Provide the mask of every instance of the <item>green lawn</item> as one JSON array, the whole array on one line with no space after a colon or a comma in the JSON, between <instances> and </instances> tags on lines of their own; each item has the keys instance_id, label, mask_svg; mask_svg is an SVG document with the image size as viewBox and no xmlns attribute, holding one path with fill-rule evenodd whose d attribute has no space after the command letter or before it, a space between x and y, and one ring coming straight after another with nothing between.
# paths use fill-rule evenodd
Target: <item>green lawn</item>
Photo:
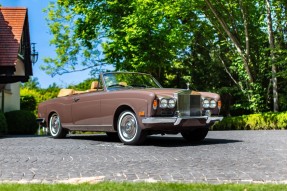
<instances>
[{"instance_id":1,"label":"green lawn","mask_svg":"<svg viewBox=\"0 0 287 191\"><path fill-rule=\"evenodd\" d=\"M210 184L190 184L168 183L119 183L104 182L96 184L76 184L78 185L72 184L0 184L0 191L30 191L34 190L41 191L51 191L49 190L58 191L65 190L74 191L72 190L81 191L85 191L89 190L98 191L129 191L133 190L140 191L187 191L185 190L192 191L252 191L282 191L287 190L287 185L281 184L222 184L218 185Z\"/></svg>"}]
</instances>

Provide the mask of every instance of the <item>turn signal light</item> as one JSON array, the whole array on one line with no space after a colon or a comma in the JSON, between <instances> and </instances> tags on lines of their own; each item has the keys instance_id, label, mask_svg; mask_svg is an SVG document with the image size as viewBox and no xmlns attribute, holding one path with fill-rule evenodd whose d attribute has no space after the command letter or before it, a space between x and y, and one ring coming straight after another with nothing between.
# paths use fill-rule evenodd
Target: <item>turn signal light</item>
<instances>
[{"instance_id":1,"label":"turn signal light","mask_svg":"<svg viewBox=\"0 0 287 191\"><path fill-rule=\"evenodd\" d=\"M139 114L140 117L144 117L145 116L145 112L144 111L140 111Z\"/></svg>"},{"instance_id":2,"label":"turn signal light","mask_svg":"<svg viewBox=\"0 0 287 191\"><path fill-rule=\"evenodd\" d=\"M158 102L159 101L155 100L153 102L153 109L156 110L158 106Z\"/></svg>"},{"instance_id":3,"label":"turn signal light","mask_svg":"<svg viewBox=\"0 0 287 191\"><path fill-rule=\"evenodd\" d=\"M221 101L218 101L217 104L219 109L221 109L222 104Z\"/></svg>"}]
</instances>

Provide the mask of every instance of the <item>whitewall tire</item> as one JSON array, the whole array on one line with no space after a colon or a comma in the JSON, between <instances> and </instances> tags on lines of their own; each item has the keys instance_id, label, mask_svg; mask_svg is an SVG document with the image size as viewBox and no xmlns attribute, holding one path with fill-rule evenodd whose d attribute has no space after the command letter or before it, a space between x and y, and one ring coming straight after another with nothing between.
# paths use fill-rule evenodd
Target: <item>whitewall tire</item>
<instances>
[{"instance_id":1,"label":"whitewall tire","mask_svg":"<svg viewBox=\"0 0 287 191\"><path fill-rule=\"evenodd\" d=\"M57 113L53 113L50 118L49 121L49 129L50 133L53 138L62 138L66 136L68 132L66 129L63 129L61 123L59 115Z\"/></svg>"},{"instance_id":2,"label":"whitewall tire","mask_svg":"<svg viewBox=\"0 0 287 191\"><path fill-rule=\"evenodd\" d=\"M146 136L146 135L142 130L139 125L138 122L136 115L132 112L127 110L128 111L123 111L120 115L118 119L117 128L118 134L120 139L124 144L131 145L136 145L141 144L144 140Z\"/></svg>"}]
</instances>

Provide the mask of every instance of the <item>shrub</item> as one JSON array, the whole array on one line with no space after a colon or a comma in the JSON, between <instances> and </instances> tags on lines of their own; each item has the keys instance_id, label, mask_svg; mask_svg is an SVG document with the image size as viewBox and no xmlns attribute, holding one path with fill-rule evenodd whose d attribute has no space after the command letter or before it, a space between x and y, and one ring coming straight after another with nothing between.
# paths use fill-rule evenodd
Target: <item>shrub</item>
<instances>
[{"instance_id":1,"label":"shrub","mask_svg":"<svg viewBox=\"0 0 287 191\"><path fill-rule=\"evenodd\" d=\"M30 89L26 88L21 88L20 91L20 96L30 96L34 97L35 101L35 104L37 105L42 102L53 98L57 97L57 95L59 91L59 89L55 88L49 88L45 90ZM35 106L35 109L33 110L36 115L37 113L36 107ZM23 109L25 109L24 107Z\"/></svg>"},{"instance_id":2,"label":"shrub","mask_svg":"<svg viewBox=\"0 0 287 191\"><path fill-rule=\"evenodd\" d=\"M0 135L3 135L7 133L7 124L6 119L4 113L0 111Z\"/></svg>"},{"instance_id":3,"label":"shrub","mask_svg":"<svg viewBox=\"0 0 287 191\"><path fill-rule=\"evenodd\" d=\"M287 117L287 112L283 112L285 113L279 113L277 116L277 128L280 129L286 129L287 125L287 119L286 115Z\"/></svg>"},{"instance_id":4,"label":"shrub","mask_svg":"<svg viewBox=\"0 0 287 191\"><path fill-rule=\"evenodd\" d=\"M217 122L212 128L214 130L258 130L263 129L261 130L278 129L287 129L287 112L275 113L268 112L268 113L255 114L239 116L235 117L228 117L224 118L221 122Z\"/></svg>"},{"instance_id":5,"label":"shrub","mask_svg":"<svg viewBox=\"0 0 287 191\"><path fill-rule=\"evenodd\" d=\"M8 134L35 134L37 131L38 125L37 127L36 119L35 115L32 112L23 110L15 110L17 111L13 111L5 113L5 116L7 121L8 127Z\"/></svg>"},{"instance_id":6,"label":"shrub","mask_svg":"<svg viewBox=\"0 0 287 191\"><path fill-rule=\"evenodd\" d=\"M35 111L36 107L36 100L34 96L30 95L24 95L20 97L20 106L21 110Z\"/></svg>"}]
</instances>

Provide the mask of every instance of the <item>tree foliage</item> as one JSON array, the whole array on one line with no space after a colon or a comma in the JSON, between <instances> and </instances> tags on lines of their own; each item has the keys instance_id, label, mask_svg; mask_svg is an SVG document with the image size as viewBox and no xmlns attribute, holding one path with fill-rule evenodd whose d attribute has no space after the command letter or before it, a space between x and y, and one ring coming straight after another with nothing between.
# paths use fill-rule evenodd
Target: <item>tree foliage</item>
<instances>
[{"instance_id":1,"label":"tree foliage","mask_svg":"<svg viewBox=\"0 0 287 191\"><path fill-rule=\"evenodd\" d=\"M36 106L40 103L47 100L57 97L58 94L60 89L55 83L51 84L49 87L44 89L40 87L40 86L39 82L37 78L30 78L28 82L21 84L20 92L21 100L21 109L32 111L35 113L33 114L37 114L37 110Z\"/></svg>"},{"instance_id":2,"label":"tree foliage","mask_svg":"<svg viewBox=\"0 0 287 191\"><path fill-rule=\"evenodd\" d=\"M30 95L24 95L26 96L21 96L20 99L20 109L23 110L33 111L36 110L36 100L34 96Z\"/></svg>"},{"instance_id":3,"label":"tree foliage","mask_svg":"<svg viewBox=\"0 0 287 191\"><path fill-rule=\"evenodd\" d=\"M164 86L185 88L187 81L194 90L217 91L226 99L226 103L233 106L226 109L228 114L232 110L248 112L255 112L268 110L272 109L272 65L277 67L279 102L281 110L287 109L286 98L286 56L287 38L286 33L287 3L282 0L270 0L274 37L274 48L269 48L266 1L244 0L233 1L229 0L176 0L161 0L157 1L147 0L58 0L47 8L48 15L47 20L54 38L50 43L56 47L57 56L53 58L47 58L44 69L53 75L73 71L80 65L82 69L91 68L98 73L102 64L112 64L118 70L138 71L152 73ZM273 53L274 59L270 59Z\"/></svg>"},{"instance_id":4,"label":"tree foliage","mask_svg":"<svg viewBox=\"0 0 287 191\"><path fill-rule=\"evenodd\" d=\"M87 90L91 88L91 85L93 81L96 81L96 79L92 78L88 78L90 79L87 79L80 83L76 85L69 85L68 87L69 89L73 89L83 91Z\"/></svg>"}]
</instances>

